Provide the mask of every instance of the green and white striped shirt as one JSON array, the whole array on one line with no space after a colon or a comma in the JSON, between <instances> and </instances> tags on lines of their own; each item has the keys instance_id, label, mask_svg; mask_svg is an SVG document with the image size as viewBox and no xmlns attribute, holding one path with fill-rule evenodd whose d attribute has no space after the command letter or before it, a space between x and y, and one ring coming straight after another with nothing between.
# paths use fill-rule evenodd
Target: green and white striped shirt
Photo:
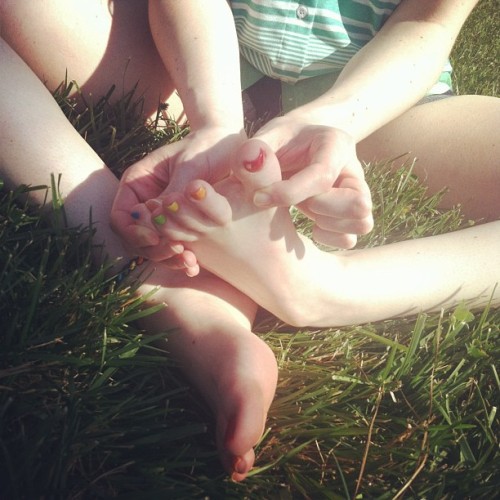
<instances>
[{"instance_id":1,"label":"green and white striped shirt","mask_svg":"<svg viewBox=\"0 0 500 500\"><path fill-rule=\"evenodd\" d=\"M352 56L373 38L402 0L303 0L299 1L279 0L232 0L231 4L240 46L240 51L244 58L262 73L290 84L311 77L327 74L342 69ZM449 73L452 67L447 67L442 75L443 85L441 89L435 88L433 93L441 93L450 89Z\"/></svg>"}]
</instances>

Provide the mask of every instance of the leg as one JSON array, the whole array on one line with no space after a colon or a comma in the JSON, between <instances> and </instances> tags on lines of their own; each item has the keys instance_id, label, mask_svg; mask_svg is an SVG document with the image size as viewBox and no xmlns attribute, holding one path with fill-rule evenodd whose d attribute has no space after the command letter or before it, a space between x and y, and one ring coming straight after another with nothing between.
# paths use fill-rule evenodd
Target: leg
<instances>
[{"instance_id":1,"label":"leg","mask_svg":"<svg viewBox=\"0 0 500 500\"><path fill-rule=\"evenodd\" d=\"M159 102L169 102L169 115L178 121L183 115L182 106L174 90L173 84L156 50L149 27L147 2L138 2L134 0L122 0L118 1L96 0L81 2L77 0L48 0L37 2L26 0L0 0L0 17L2 21L2 36L52 92L58 87L67 71L68 79L76 81L86 99L99 98L107 94L114 83L117 87L112 97L119 98L138 84L137 96L145 96L145 116L155 115Z\"/></svg>"},{"instance_id":2,"label":"leg","mask_svg":"<svg viewBox=\"0 0 500 500\"><path fill-rule=\"evenodd\" d=\"M151 329L152 333L173 327L178 329L177 338L169 344L172 354L179 357L204 396L214 409L217 423L219 448L227 470L234 473L235 480L243 479L253 464L254 456L252 448L261 436L264 420L275 390L277 369L273 355L269 348L251 333L250 327L255 311L255 304L240 293L214 277L203 277L184 286L181 281L174 282L175 274L159 268L154 275L154 284L162 287L154 299L170 304L169 308L146 320L144 326ZM42 185L50 183L50 173L61 174L61 192L65 199L65 208L70 225L88 224L90 206L96 230L96 241L105 244L105 251L111 259L128 256L117 236L110 229L110 210L118 185L118 180L68 122L46 88L26 63L0 38L0 59L3 76L0 80L0 153L1 177L11 186L22 184ZM231 355L213 362L219 350L220 341ZM36 130L36 134L26 133L25 118L30 116L30 130ZM38 194L33 202L43 203L43 194Z\"/></svg>"},{"instance_id":3,"label":"leg","mask_svg":"<svg viewBox=\"0 0 500 500\"><path fill-rule=\"evenodd\" d=\"M223 464L234 480L242 480L253 465L255 458L253 448L262 436L267 414L275 392L277 381L277 367L274 355L266 343L250 331L256 310L255 303L223 281L208 273L203 273L193 279L160 267L142 288L146 291L151 287L161 286L151 299L155 303L162 301L169 306L150 317L144 318L141 325L149 332L164 331L166 325L172 328L164 346L180 363L187 376L207 401L216 418L216 437L218 450Z\"/></svg>"},{"instance_id":4,"label":"leg","mask_svg":"<svg viewBox=\"0 0 500 500\"><path fill-rule=\"evenodd\" d=\"M498 139L498 130L500 130L500 99L492 97L478 96L456 96L416 106L363 141L358 146L359 157L365 161L383 160L400 156L408 153L410 159L417 157L415 172L427 186L432 194L446 187L449 191L443 199L443 207L448 208L460 204L466 217L475 220L493 220L500 215L500 143Z\"/></svg>"},{"instance_id":5,"label":"leg","mask_svg":"<svg viewBox=\"0 0 500 500\"><path fill-rule=\"evenodd\" d=\"M180 241L195 252L201 265L226 280L285 321L300 326L334 326L373 321L453 306L463 301L475 306L486 305L492 296L494 305L500 302L500 290L494 286L500 277L498 250L500 246L500 221L445 235L403 242L371 249L332 253L322 252L309 240L297 234L286 208L260 210L252 204L253 191L280 179L280 168L276 158L266 144L254 139L244 144L233 169L234 175L212 187L200 180L191 183L183 194L174 192L166 197L160 210L167 220L159 228L168 237ZM168 210L175 201L176 211Z\"/></svg>"}]
</instances>

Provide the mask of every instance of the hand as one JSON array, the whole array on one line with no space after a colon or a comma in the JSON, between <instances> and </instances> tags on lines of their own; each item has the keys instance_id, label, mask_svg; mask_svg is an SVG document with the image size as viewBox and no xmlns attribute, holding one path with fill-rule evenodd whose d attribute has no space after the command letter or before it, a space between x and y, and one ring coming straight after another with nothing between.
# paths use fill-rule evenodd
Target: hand
<instances>
[{"instance_id":1,"label":"hand","mask_svg":"<svg viewBox=\"0 0 500 500\"><path fill-rule=\"evenodd\" d=\"M287 115L272 120L255 135L274 148L280 162L284 180L256 192L254 198L254 203L259 206L288 206L295 205L314 222L313 231L313 238L320 243L333 247L350 248L354 247L357 241L357 235L368 233L373 227L372 206L370 190L365 180L363 169L356 155L355 143L351 136L339 129L300 122Z\"/></svg>"},{"instance_id":2,"label":"hand","mask_svg":"<svg viewBox=\"0 0 500 500\"><path fill-rule=\"evenodd\" d=\"M128 168L122 177L112 208L111 223L114 230L130 248L132 252L157 262L163 261L172 268L186 270L186 274L193 276L200 271L193 253L185 250L180 242L171 242L161 236L151 218L151 213L160 201L168 192L182 190L189 181L200 178L212 183L226 176L230 170L230 164L233 150L246 138L242 133L236 133L232 130L213 127L192 132L184 139L178 142L160 147L135 164Z\"/></svg>"}]
</instances>

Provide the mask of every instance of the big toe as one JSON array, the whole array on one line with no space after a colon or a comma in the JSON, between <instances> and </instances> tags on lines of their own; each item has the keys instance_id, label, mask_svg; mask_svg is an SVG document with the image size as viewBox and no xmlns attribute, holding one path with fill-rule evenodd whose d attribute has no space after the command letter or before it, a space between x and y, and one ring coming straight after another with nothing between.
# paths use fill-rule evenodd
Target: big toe
<instances>
[{"instance_id":1,"label":"big toe","mask_svg":"<svg viewBox=\"0 0 500 500\"><path fill-rule=\"evenodd\" d=\"M248 140L242 145L237 153L233 172L243 185L246 191L250 193L268 186L281 180L281 171L278 159L270 147L264 142L258 139L254 138Z\"/></svg>"},{"instance_id":2,"label":"big toe","mask_svg":"<svg viewBox=\"0 0 500 500\"><path fill-rule=\"evenodd\" d=\"M233 480L239 481L245 478L253 466L255 459L254 447L261 439L264 429L268 406L258 388L248 387L248 392L232 412L227 420L220 414L221 419L218 423L218 445L224 467L230 473Z\"/></svg>"}]
</instances>

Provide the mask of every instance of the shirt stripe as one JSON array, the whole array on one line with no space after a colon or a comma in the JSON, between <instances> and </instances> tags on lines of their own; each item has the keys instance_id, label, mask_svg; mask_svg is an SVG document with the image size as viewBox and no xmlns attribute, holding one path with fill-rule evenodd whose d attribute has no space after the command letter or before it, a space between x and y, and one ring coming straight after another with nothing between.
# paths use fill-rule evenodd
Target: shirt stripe
<instances>
[{"instance_id":1,"label":"shirt stripe","mask_svg":"<svg viewBox=\"0 0 500 500\"><path fill-rule=\"evenodd\" d=\"M293 83L299 80L328 73L342 69L352 56L374 37L402 0L303 0L299 1L279 0L232 0L231 4L242 55L255 67L264 74L288 83ZM443 74L441 80L446 83L449 79Z\"/></svg>"}]
</instances>

